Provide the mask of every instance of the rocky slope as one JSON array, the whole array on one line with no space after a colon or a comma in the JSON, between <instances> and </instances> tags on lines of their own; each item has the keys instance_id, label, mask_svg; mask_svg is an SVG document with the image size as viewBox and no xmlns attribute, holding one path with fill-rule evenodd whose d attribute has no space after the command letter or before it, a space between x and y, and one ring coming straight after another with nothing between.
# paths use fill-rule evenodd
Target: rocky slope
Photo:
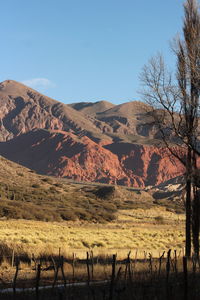
<instances>
[{"instance_id":1,"label":"rocky slope","mask_svg":"<svg viewBox=\"0 0 200 300\"><path fill-rule=\"evenodd\" d=\"M27 167L31 168L42 174L46 174L69 178L79 181L93 181L141 187L158 184L182 174L184 170L181 164L176 160L171 158L167 150L163 147L158 148L154 146L159 137L159 133L156 129L149 114L150 107L138 101L130 102L119 105L114 105L105 101L93 103L77 103L66 105L49 98L15 81L8 80L0 84L0 154Z\"/></svg>"},{"instance_id":2,"label":"rocky slope","mask_svg":"<svg viewBox=\"0 0 200 300\"><path fill-rule=\"evenodd\" d=\"M8 218L51 221L76 220L84 220L96 222L103 222L112 220L116 217L118 210L143 206L147 208L153 206L153 198L148 192L122 187L107 186L99 184L77 184L61 178L49 177L37 174L31 170L23 167L4 158L0 157L0 217Z\"/></svg>"}]
</instances>

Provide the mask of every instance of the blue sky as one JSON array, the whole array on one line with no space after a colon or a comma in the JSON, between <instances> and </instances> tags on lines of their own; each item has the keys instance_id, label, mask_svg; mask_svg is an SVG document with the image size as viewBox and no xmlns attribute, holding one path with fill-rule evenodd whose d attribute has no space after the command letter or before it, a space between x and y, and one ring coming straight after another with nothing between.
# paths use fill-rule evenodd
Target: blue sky
<instances>
[{"instance_id":1,"label":"blue sky","mask_svg":"<svg viewBox=\"0 0 200 300\"><path fill-rule=\"evenodd\" d=\"M183 0L87 0L10 0L1 2L0 17L1 39L0 58L0 81L11 79L23 82L43 93L53 98L66 103L85 101L93 101L106 100L117 104L138 99L139 82L138 77L143 65L147 62L150 57L159 51L163 53L168 64L172 67L174 62L173 54L169 46L169 41L181 30L183 11Z\"/></svg>"}]
</instances>

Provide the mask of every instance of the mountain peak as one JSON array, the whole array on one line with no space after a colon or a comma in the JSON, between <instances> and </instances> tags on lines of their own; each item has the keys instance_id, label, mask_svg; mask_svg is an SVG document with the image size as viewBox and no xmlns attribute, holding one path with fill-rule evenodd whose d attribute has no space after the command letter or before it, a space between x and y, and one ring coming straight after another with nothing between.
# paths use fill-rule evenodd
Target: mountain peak
<instances>
[{"instance_id":1,"label":"mountain peak","mask_svg":"<svg viewBox=\"0 0 200 300\"><path fill-rule=\"evenodd\" d=\"M9 85L10 87L10 85L17 86L26 86L21 83L17 81L9 79L6 80L0 83L0 85L5 87Z\"/></svg>"},{"instance_id":2,"label":"mountain peak","mask_svg":"<svg viewBox=\"0 0 200 300\"><path fill-rule=\"evenodd\" d=\"M22 83L18 82L14 80L12 80L8 79L0 83L0 88L1 92L3 92L9 94L17 94L15 93L19 94L24 93L22 92L29 90L33 90Z\"/></svg>"}]
</instances>

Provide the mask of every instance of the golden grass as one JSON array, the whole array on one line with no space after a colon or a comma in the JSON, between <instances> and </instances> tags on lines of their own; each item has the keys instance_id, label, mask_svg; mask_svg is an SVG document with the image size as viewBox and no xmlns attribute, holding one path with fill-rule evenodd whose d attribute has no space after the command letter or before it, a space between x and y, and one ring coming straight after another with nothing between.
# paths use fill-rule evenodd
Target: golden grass
<instances>
[{"instance_id":1,"label":"golden grass","mask_svg":"<svg viewBox=\"0 0 200 300\"><path fill-rule=\"evenodd\" d=\"M95 254L111 254L117 252L119 257L125 257L129 250L136 252L138 256L144 256L144 251L152 252L154 256L158 256L161 252L170 248L179 250L184 248L184 215L178 215L174 213L166 211L165 207L159 207L146 210L142 209L128 210L119 210L117 220L106 224L97 224L78 221L76 222L49 222L22 220L0 220L0 241L12 248L19 253L24 252L30 255L33 253L37 256L44 254L58 254L58 249L61 248L61 254L69 256L75 251L79 257L85 257L85 252L92 248ZM161 216L162 223L159 221Z\"/></svg>"}]
</instances>

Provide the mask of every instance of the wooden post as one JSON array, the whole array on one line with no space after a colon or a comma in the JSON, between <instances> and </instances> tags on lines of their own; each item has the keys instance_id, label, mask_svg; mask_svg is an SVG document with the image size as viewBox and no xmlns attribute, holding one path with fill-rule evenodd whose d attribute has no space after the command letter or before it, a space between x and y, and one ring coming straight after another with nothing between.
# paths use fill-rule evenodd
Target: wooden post
<instances>
[{"instance_id":1,"label":"wooden post","mask_svg":"<svg viewBox=\"0 0 200 300\"><path fill-rule=\"evenodd\" d=\"M53 283L52 288L54 288L57 280L59 268L60 267L59 263L56 267L56 269L54 275L54 279Z\"/></svg>"},{"instance_id":2,"label":"wooden post","mask_svg":"<svg viewBox=\"0 0 200 300\"><path fill-rule=\"evenodd\" d=\"M130 256L131 252L130 250L127 256L126 262L125 273L124 278L126 282L127 277L127 273L130 268L129 269L130 261Z\"/></svg>"},{"instance_id":3,"label":"wooden post","mask_svg":"<svg viewBox=\"0 0 200 300\"><path fill-rule=\"evenodd\" d=\"M170 261L171 249L169 249L167 253L167 257L166 268L166 291L167 299L170 299L170 294L169 283L170 267Z\"/></svg>"},{"instance_id":4,"label":"wooden post","mask_svg":"<svg viewBox=\"0 0 200 300\"><path fill-rule=\"evenodd\" d=\"M12 255L11 266L14 267L14 264L15 252L13 248Z\"/></svg>"},{"instance_id":5,"label":"wooden post","mask_svg":"<svg viewBox=\"0 0 200 300\"><path fill-rule=\"evenodd\" d=\"M57 270L55 261L52 255L51 258L53 264L54 270L54 275L56 272L56 268Z\"/></svg>"},{"instance_id":6,"label":"wooden post","mask_svg":"<svg viewBox=\"0 0 200 300\"><path fill-rule=\"evenodd\" d=\"M39 286L41 271L41 266L39 263L37 267L36 283L36 300L40 299L39 298Z\"/></svg>"},{"instance_id":7,"label":"wooden post","mask_svg":"<svg viewBox=\"0 0 200 300\"><path fill-rule=\"evenodd\" d=\"M15 274L13 280L13 294L15 298L16 292L16 282L18 274L19 268L19 261L17 258L16 263L16 269Z\"/></svg>"},{"instance_id":8,"label":"wooden post","mask_svg":"<svg viewBox=\"0 0 200 300\"><path fill-rule=\"evenodd\" d=\"M65 288L66 286L66 278L64 272L64 258L65 257L61 256L61 271L64 283Z\"/></svg>"},{"instance_id":9,"label":"wooden post","mask_svg":"<svg viewBox=\"0 0 200 300\"><path fill-rule=\"evenodd\" d=\"M160 277L162 263L162 259L164 258L165 252L165 250L159 258L159 270L158 273Z\"/></svg>"},{"instance_id":10,"label":"wooden post","mask_svg":"<svg viewBox=\"0 0 200 300\"><path fill-rule=\"evenodd\" d=\"M91 260L91 275L93 281L94 278L94 258L93 251L90 252Z\"/></svg>"},{"instance_id":11,"label":"wooden post","mask_svg":"<svg viewBox=\"0 0 200 300\"><path fill-rule=\"evenodd\" d=\"M167 255L166 271L166 279L168 285L170 270L170 261L171 249L169 249Z\"/></svg>"},{"instance_id":12,"label":"wooden post","mask_svg":"<svg viewBox=\"0 0 200 300\"><path fill-rule=\"evenodd\" d=\"M116 260L116 255L114 254L113 256L112 269L111 281L110 285L109 300L113 300L114 299L113 296L114 289L115 277Z\"/></svg>"},{"instance_id":13,"label":"wooden post","mask_svg":"<svg viewBox=\"0 0 200 300\"><path fill-rule=\"evenodd\" d=\"M87 267L87 277L88 287L90 283L90 273L89 260L89 252L87 252L87 261L86 259Z\"/></svg>"},{"instance_id":14,"label":"wooden post","mask_svg":"<svg viewBox=\"0 0 200 300\"><path fill-rule=\"evenodd\" d=\"M149 271L152 276L153 267L152 266L152 255L153 254L149 253Z\"/></svg>"},{"instance_id":15,"label":"wooden post","mask_svg":"<svg viewBox=\"0 0 200 300\"><path fill-rule=\"evenodd\" d=\"M188 278L187 263L187 258L185 255L183 258L183 264L184 280L184 300L187 300L188 298Z\"/></svg>"}]
</instances>

